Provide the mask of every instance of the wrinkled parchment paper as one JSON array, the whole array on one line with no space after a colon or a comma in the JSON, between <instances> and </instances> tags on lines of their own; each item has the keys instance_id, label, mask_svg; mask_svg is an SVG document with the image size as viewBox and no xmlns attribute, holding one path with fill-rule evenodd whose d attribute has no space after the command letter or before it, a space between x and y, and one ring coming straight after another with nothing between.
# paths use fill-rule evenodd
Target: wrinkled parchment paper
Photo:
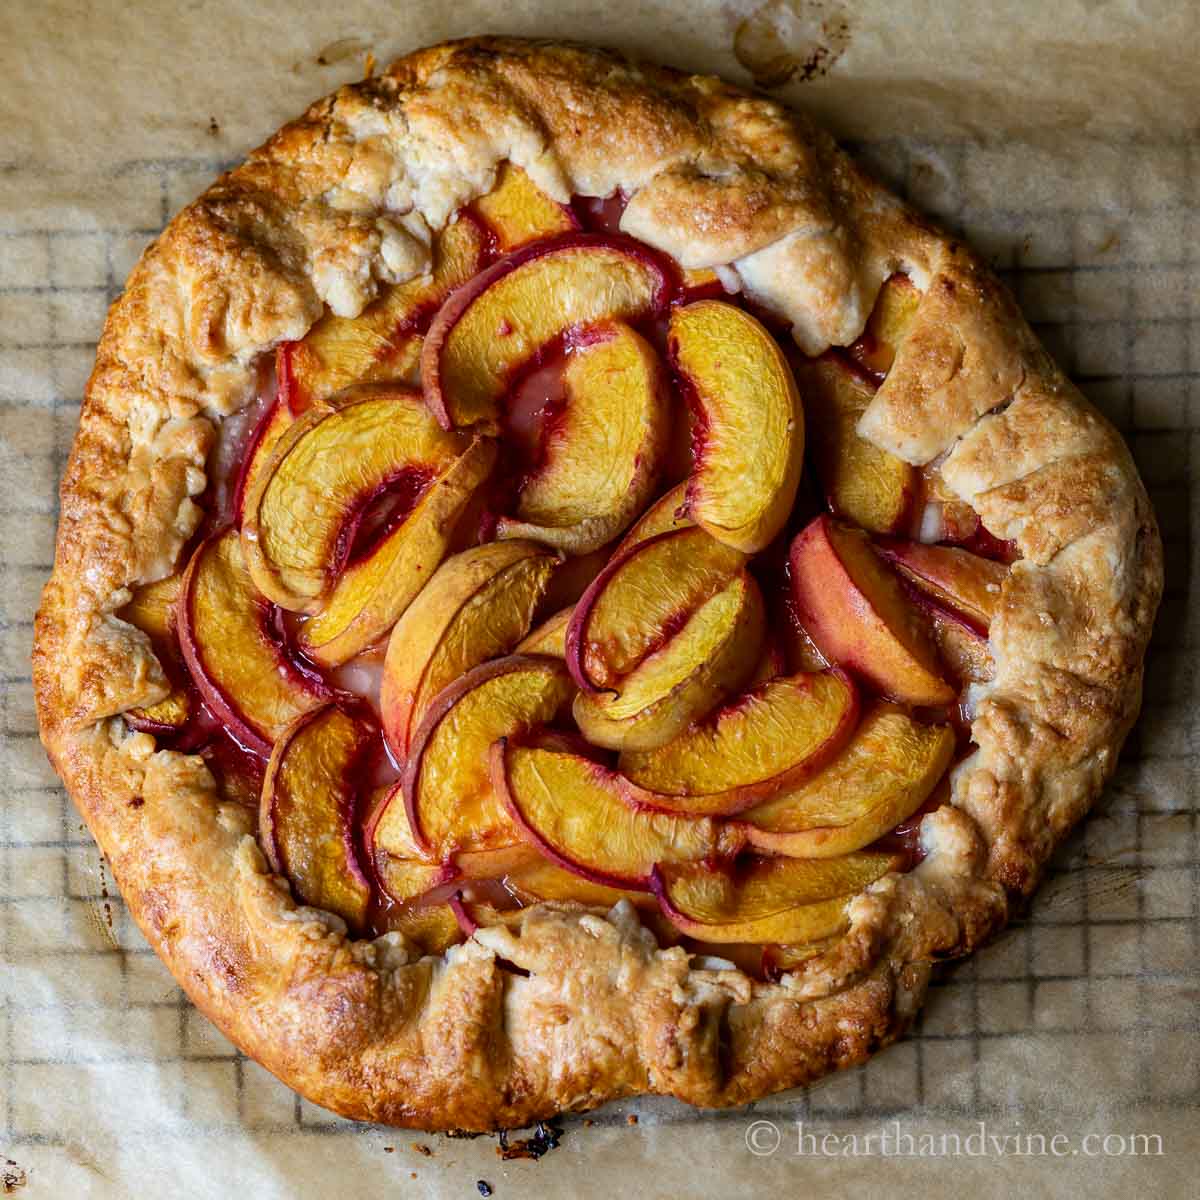
<instances>
[{"instance_id":1,"label":"wrinkled parchment paper","mask_svg":"<svg viewBox=\"0 0 1200 1200\"><path fill-rule=\"evenodd\" d=\"M321 7L275 1L46 3L6 6L0 52L0 717L0 1174L6 1192L29 1197L423 1195L546 1195L745 1196L787 1187L939 1196L1189 1194L1194 1189L1200 1078L1197 861L1196 486L1200 457L1200 182L1198 13L1184 3L982 3L755 0L598 3L347 0ZM302 1101L233 1048L192 1009L131 924L91 841L61 792L37 742L27 666L32 614L52 556L56 489L104 310L148 240L216 173L321 94L361 75L368 49L381 61L421 44L474 31L589 39L761 86L820 115L890 183L979 246L1006 276L1043 338L1092 399L1126 432L1156 502L1167 544L1168 589L1146 675L1146 710L1108 795L1061 855L1029 914L992 947L940 976L917 1032L864 1068L743 1111L705 1115L665 1101L637 1101L561 1122L562 1144L539 1162L500 1160L495 1138L457 1140L349 1125Z\"/></svg>"}]
</instances>

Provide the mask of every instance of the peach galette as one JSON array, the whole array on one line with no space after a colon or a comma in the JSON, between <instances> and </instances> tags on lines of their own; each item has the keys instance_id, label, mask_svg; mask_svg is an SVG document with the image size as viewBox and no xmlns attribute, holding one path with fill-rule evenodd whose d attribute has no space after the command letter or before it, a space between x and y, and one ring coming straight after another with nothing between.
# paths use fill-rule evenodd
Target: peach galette
<instances>
[{"instance_id":1,"label":"peach galette","mask_svg":"<svg viewBox=\"0 0 1200 1200\"><path fill-rule=\"evenodd\" d=\"M65 484L57 564L39 615L35 666L43 736L146 933L199 1005L251 1054L318 1101L353 1116L428 1127L496 1128L646 1090L707 1104L739 1103L859 1060L906 1027L936 959L966 952L998 928L1102 785L1137 707L1141 659L1160 588L1157 536L1143 490L1119 439L1053 368L1002 291L971 256L882 192L795 114L725 86L570 48L483 39L426 50L315 107L182 213L140 263L108 319Z\"/></svg>"}]
</instances>

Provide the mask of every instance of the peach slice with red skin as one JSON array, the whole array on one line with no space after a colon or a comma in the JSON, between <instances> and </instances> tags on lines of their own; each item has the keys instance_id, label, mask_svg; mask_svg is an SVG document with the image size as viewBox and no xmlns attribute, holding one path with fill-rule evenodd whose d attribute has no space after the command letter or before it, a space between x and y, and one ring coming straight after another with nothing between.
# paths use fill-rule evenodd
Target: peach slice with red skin
<instances>
[{"instance_id":1,"label":"peach slice with red skin","mask_svg":"<svg viewBox=\"0 0 1200 1200\"><path fill-rule=\"evenodd\" d=\"M355 929L363 927L372 892L354 847L356 774L374 736L373 729L332 705L302 715L278 738L264 779L259 824L261 842L274 871L288 878L298 898L305 904L334 912Z\"/></svg>"},{"instance_id":2,"label":"peach slice with red skin","mask_svg":"<svg viewBox=\"0 0 1200 1200\"><path fill-rule=\"evenodd\" d=\"M498 429L500 404L518 372L529 367L574 328L609 320L635 320L661 312L672 295L671 269L653 251L629 238L571 232L561 237L533 243L493 264L451 295L432 322L422 350L421 371L427 404L446 429L477 425Z\"/></svg>"},{"instance_id":3,"label":"peach slice with red skin","mask_svg":"<svg viewBox=\"0 0 1200 1200\"><path fill-rule=\"evenodd\" d=\"M878 853L862 853L824 860L773 858L752 860L731 870L701 862L656 864L651 882L665 916L683 932L712 943L753 943L812 942L833 936L845 930L847 902L896 866L897 856Z\"/></svg>"},{"instance_id":4,"label":"peach slice with red skin","mask_svg":"<svg viewBox=\"0 0 1200 1200\"><path fill-rule=\"evenodd\" d=\"M128 604L117 615L146 634L170 686L168 695L151 705L129 709L124 716L133 728L161 736L177 732L185 726L191 714L192 704L183 680L187 672L179 651L176 633L176 610L183 575L177 574L139 587Z\"/></svg>"},{"instance_id":5,"label":"peach slice with red skin","mask_svg":"<svg viewBox=\"0 0 1200 1200\"><path fill-rule=\"evenodd\" d=\"M918 472L913 466L862 438L856 428L874 393L839 356L830 354L798 364L796 373L810 420L812 455L830 509L835 515L874 533L892 533L906 529L918 490Z\"/></svg>"},{"instance_id":6,"label":"peach slice with red skin","mask_svg":"<svg viewBox=\"0 0 1200 1200\"><path fill-rule=\"evenodd\" d=\"M580 692L575 699L572 713L580 729L591 743L619 751L650 750L680 736L688 725L710 712L725 696L743 686L754 671L761 654L765 629L765 612L760 590L748 572L741 571L722 589L701 604L686 619L682 627L608 691Z\"/></svg>"},{"instance_id":7,"label":"peach slice with red skin","mask_svg":"<svg viewBox=\"0 0 1200 1200\"><path fill-rule=\"evenodd\" d=\"M961 683L988 682L995 677L995 664L988 640L973 623L958 613L942 607L918 593L913 599L925 612L941 659L953 677Z\"/></svg>"},{"instance_id":8,"label":"peach slice with red skin","mask_svg":"<svg viewBox=\"0 0 1200 1200\"><path fill-rule=\"evenodd\" d=\"M182 578L177 611L180 648L192 679L204 700L240 744L265 757L274 741L297 717L329 699L329 689L314 675L303 672L289 660L274 629L269 604L256 590L243 562L240 539L233 529L205 540L194 554Z\"/></svg>"},{"instance_id":9,"label":"peach slice with red skin","mask_svg":"<svg viewBox=\"0 0 1200 1200\"><path fill-rule=\"evenodd\" d=\"M737 813L815 773L838 752L857 724L859 709L857 689L846 677L830 672L815 674L800 674L773 679L733 700L664 745L648 751L623 753L618 766L635 800L671 811L713 815Z\"/></svg>"},{"instance_id":10,"label":"peach slice with red skin","mask_svg":"<svg viewBox=\"0 0 1200 1200\"><path fill-rule=\"evenodd\" d=\"M636 907L655 907L656 903L651 894L641 891L612 887L583 878L577 873L568 871L543 857L540 852L529 847L533 852L534 860L507 873L505 877L505 886L521 900L527 903L549 901L578 903L585 906L610 908L621 900L627 900Z\"/></svg>"},{"instance_id":11,"label":"peach slice with red skin","mask_svg":"<svg viewBox=\"0 0 1200 1200\"><path fill-rule=\"evenodd\" d=\"M623 799L616 773L585 756L500 739L490 751L493 786L524 835L547 857L567 871L591 881L614 888L647 891L655 863L697 861L734 854L740 843L722 825L707 818L695 818L635 809Z\"/></svg>"},{"instance_id":12,"label":"peach slice with red skin","mask_svg":"<svg viewBox=\"0 0 1200 1200\"><path fill-rule=\"evenodd\" d=\"M463 938L456 916L450 904L445 902L429 903L414 902L402 905L385 914L383 922L387 930L399 933L423 955L439 956L452 946L461 942Z\"/></svg>"},{"instance_id":13,"label":"peach slice with red skin","mask_svg":"<svg viewBox=\"0 0 1200 1200\"><path fill-rule=\"evenodd\" d=\"M364 826L363 842L375 872L376 879L383 893L395 903L405 904L455 879L459 873L454 866L431 859L422 853L405 821L391 820L385 825L383 837L376 837L390 808L393 817L404 810L401 784L397 782L378 790L371 803Z\"/></svg>"},{"instance_id":14,"label":"peach slice with red skin","mask_svg":"<svg viewBox=\"0 0 1200 1200\"><path fill-rule=\"evenodd\" d=\"M274 455L284 435L294 422L298 414L293 413L280 390L263 415L253 432L243 458L236 482L233 505L235 522L239 527L244 522L248 497L260 495L262 485L273 461Z\"/></svg>"},{"instance_id":15,"label":"peach slice with red skin","mask_svg":"<svg viewBox=\"0 0 1200 1200\"><path fill-rule=\"evenodd\" d=\"M687 485L685 481L675 486L653 503L627 532L617 548L615 556L625 552L634 546L662 533L693 527L695 523L688 514L686 495Z\"/></svg>"},{"instance_id":16,"label":"peach slice with red skin","mask_svg":"<svg viewBox=\"0 0 1200 1200\"><path fill-rule=\"evenodd\" d=\"M445 555L464 508L492 472L498 451L492 439L480 438L471 443L461 457L430 485L404 520L389 532L363 557L347 566L320 611L301 627L298 643L306 655L321 666L341 665L386 635L416 596Z\"/></svg>"},{"instance_id":17,"label":"peach slice with red skin","mask_svg":"<svg viewBox=\"0 0 1200 1200\"><path fill-rule=\"evenodd\" d=\"M591 327L577 335L562 377L566 402L544 433L541 445L542 461L522 484L517 495L515 516L499 518L498 537L530 537L571 554L587 554L607 544L630 524L654 491L666 447L670 412L665 377L655 351L644 338L623 322Z\"/></svg>"},{"instance_id":18,"label":"peach slice with red skin","mask_svg":"<svg viewBox=\"0 0 1200 1200\"><path fill-rule=\"evenodd\" d=\"M869 712L841 752L813 776L739 815L738 823L751 846L763 853L809 858L827 858L848 854L869 845L912 815L926 801L951 763L956 741L949 726L922 725L892 705L878 704Z\"/></svg>"},{"instance_id":19,"label":"peach slice with red skin","mask_svg":"<svg viewBox=\"0 0 1200 1200\"><path fill-rule=\"evenodd\" d=\"M881 288L863 333L847 350L848 356L877 383L881 382L891 368L897 352L915 316L923 295L906 275L897 273L888 278Z\"/></svg>"},{"instance_id":20,"label":"peach slice with red skin","mask_svg":"<svg viewBox=\"0 0 1200 1200\"><path fill-rule=\"evenodd\" d=\"M746 555L717 541L700 527L670 530L634 544L614 557L584 593L576 607L567 635L567 663L579 687L591 692L612 688L650 653L669 640L697 608L729 583L744 565Z\"/></svg>"},{"instance_id":21,"label":"peach slice with red skin","mask_svg":"<svg viewBox=\"0 0 1200 1200\"><path fill-rule=\"evenodd\" d=\"M395 624L390 635L379 699L385 739L399 762L406 758L411 736L435 696L466 671L490 659L509 654L528 631L536 605L559 561L558 556L534 541L516 540L484 544L445 560Z\"/></svg>"},{"instance_id":22,"label":"peach slice with red skin","mask_svg":"<svg viewBox=\"0 0 1200 1200\"><path fill-rule=\"evenodd\" d=\"M312 409L288 428L277 443L271 467L247 494L242 529L243 552L255 584L267 598L293 611L317 612L349 556L357 523L372 501L387 491L405 487L417 497L465 451L470 439L445 432L433 421L418 394L399 388L375 388L339 410Z\"/></svg>"},{"instance_id":23,"label":"peach slice with red skin","mask_svg":"<svg viewBox=\"0 0 1200 1200\"><path fill-rule=\"evenodd\" d=\"M927 623L908 599L895 572L875 553L864 533L839 524L827 515L816 518L795 538L790 551L791 582L798 618L826 659L864 678L888 698L915 705L935 706L952 702L956 691L945 681Z\"/></svg>"},{"instance_id":24,"label":"peach slice with red skin","mask_svg":"<svg viewBox=\"0 0 1200 1200\"><path fill-rule=\"evenodd\" d=\"M986 635L1000 602L1002 588L1008 573L1008 567L958 547L925 545L921 543L889 540L877 543L878 551L898 569L903 577L939 604L957 613L980 633Z\"/></svg>"},{"instance_id":25,"label":"peach slice with red skin","mask_svg":"<svg viewBox=\"0 0 1200 1200\"><path fill-rule=\"evenodd\" d=\"M499 737L524 733L551 722L568 703L573 687L562 664L546 657L512 656L479 665L451 684L435 700L413 738L402 782L406 808L392 816L394 806L389 806L374 834L377 841L390 836L387 829L390 820L406 820L418 847L427 855L442 861L463 850L488 849L514 841L513 826L491 784L487 750Z\"/></svg>"},{"instance_id":26,"label":"peach slice with red skin","mask_svg":"<svg viewBox=\"0 0 1200 1200\"><path fill-rule=\"evenodd\" d=\"M805 417L793 374L775 340L755 318L727 303L708 299L674 309L670 319L669 350L694 409L693 450L694 463L687 490L689 515L716 539L749 554L763 550L782 530L793 507L803 465Z\"/></svg>"},{"instance_id":27,"label":"peach slice with red skin","mask_svg":"<svg viewBox=\"0 0 1200 1200\"><path fill-rule=\"evenodd\" d=\"M292 414L298 415L311 405L325 400L353 384L395 379L415 383L424 329L449 294L475 276L484 266L488 240L479 223L466 213L440 232L433 241L431 272L387 288L354 319L325 313L301 340L281 345L276 368Z\"/></svg>"},{"instance_id":28,"label":"peach slice with red skin","mask_svg":"<svg viewBox=\"0 0 1200 1200\"><path fill-rule=\"evenodd\" d=\"M510 161L500 165L492 191L478 198L473 205L474 211L493 236L499 253L507 254L530 243L579 229L579 222L570 207L554 200L534 184L526 172Z\"/></svg>"}]
</instances>

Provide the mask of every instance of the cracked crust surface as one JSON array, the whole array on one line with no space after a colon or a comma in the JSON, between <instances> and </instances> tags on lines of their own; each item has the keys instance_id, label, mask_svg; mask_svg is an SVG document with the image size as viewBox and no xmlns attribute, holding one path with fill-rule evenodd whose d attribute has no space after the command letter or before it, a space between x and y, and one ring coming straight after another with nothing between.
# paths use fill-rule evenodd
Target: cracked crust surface
<instances>
[{"instance_id":1,"label":"cracked crust surface","mask_svg":"<svg viewBox=\"0 0 1200 1200\"><path fill-rule=\"evenodd\" d=\"M933 961L967 952L995 933L1034 886L1053 849L1101 792L1139 706L1143 657L1162 585L1161 551L1152 510L1124 444L1043 353L1008 295L977 259L874 184L804 117L710 78L689 77L580 47L481 38L422 50L316 104L183 211L144 255L108 316L64 481L55 567L37 617L33 671L43 742L106 857L135 919L195 1003L239 1046L309 1098L347 1116L423 1128L497 1129L647 1091L703 1105L739 1104L861 1061L904 1031L921 1003ZM426 270L432 233L491 184L502 161L512 160L555 198L627 192L622 229L693 267L718 266L791 322L798 346L809 355L856 338L887 275L905 270L924 294L910 335L860 424L863 435L915 464L940 459L943 478L997 536L1020 546L991 629L996 679L975 695L972 754L954 772L952 801L923 820L924 861L910 874L883 878L852 903L850 934L777 984L756 983L736 970L697 969L680 948L662 950L625 905L605 914L557 904L526 910L516 927L486 929L442 958L418 958L399 934L352 942L337 917L297 906L258 850L243 810L221 803L202 760L156 749L149 734L127 732L119 713L163 698L167 683L145 636L115 617L135 586L170 574L198 520L216 422L249 401L258 355L305 332L326 308L353 317L380 288Z\"/></svg>"}]
</instances>

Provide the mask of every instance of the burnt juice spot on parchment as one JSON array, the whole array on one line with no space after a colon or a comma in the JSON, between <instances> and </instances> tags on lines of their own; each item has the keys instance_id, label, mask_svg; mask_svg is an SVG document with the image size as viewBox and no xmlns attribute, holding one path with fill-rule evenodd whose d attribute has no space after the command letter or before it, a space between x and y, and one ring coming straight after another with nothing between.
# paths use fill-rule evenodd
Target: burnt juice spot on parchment
<instances>
[{"instance_id":1,"label":"burnt juice spot on parchment","mask_svg":"<svg viewBox=\"0 0 1200 1200\"><path fill-rule=\"evenodd\" d=\"M751 73L756 86L767 89L780 87L792 81L805 82L826 75L848 47L851 36L848 11L839 4L815 0L767 0L740 23L734 35L733 51L739 63Z\"/></svg>"},{"instance_id":2,"label":"burnt juice spot on parchment","mask_svg":"<svg viewBox=\"0 0 1200 1200\"><path fill-rule=\"evenodd\" d=\"M27 1184L28 1180L26 1172L12 1159L5 1158L2 1174L3 1190L4 1195L12 1195Z\"/></svg>"}]
</instances>

